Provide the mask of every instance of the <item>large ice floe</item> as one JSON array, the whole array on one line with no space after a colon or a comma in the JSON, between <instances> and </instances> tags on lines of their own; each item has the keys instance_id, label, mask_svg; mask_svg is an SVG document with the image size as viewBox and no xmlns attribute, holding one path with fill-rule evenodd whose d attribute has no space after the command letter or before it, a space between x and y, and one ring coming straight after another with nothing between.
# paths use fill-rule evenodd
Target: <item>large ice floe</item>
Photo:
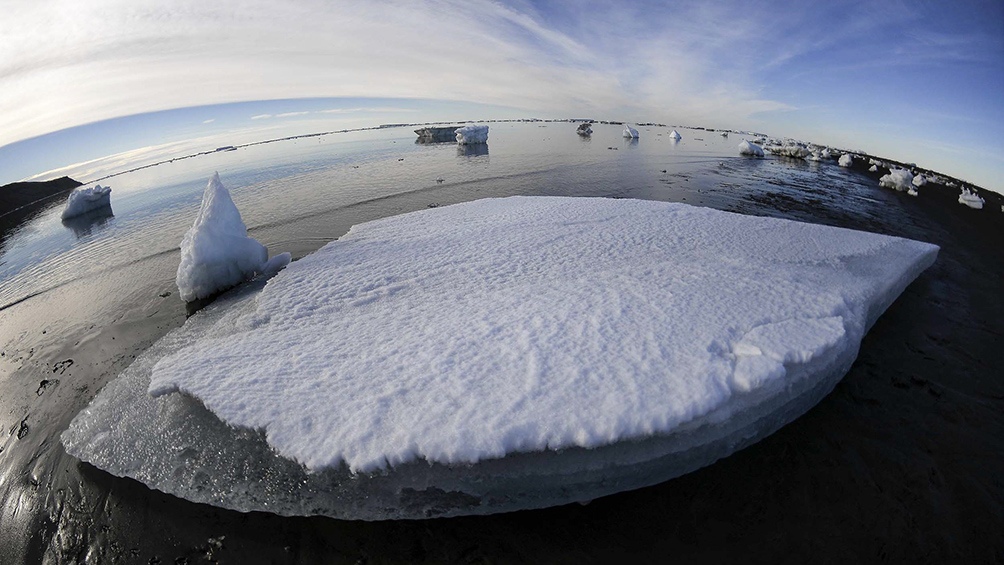
<instances>
[{"instance_id":1,"label":"large ice floe","mask_svg":"<svg viewBox=\"0 0 1004 565\"><path fill-rule=\"evenodd\" d=\"M191 500L238 510L373 520L491 513L563 504L654 484L705 466L767 436L811 408L835 386L855 359L862 336L903 289L937 258L937 246L894 237L778 219L744 216L685 204L599 198L511 197L441 207L364 223L265 282L246 285L204 309L146 351L75 418L61 439L69 453L109 472Z\"/></svg>"},{"instance_id":2,"label":"large ice floe","mask_svg":"<svg viewBox=\"0 0 1004 565\"><path fill-rule=\"evenodd\" d=\"M487 143L489 130L488 125L466 125L455 130L456 142L461 145L483 144Z\"/></svg>"},{"instance_id":3,"label":"large ice floe","mask_svg":"<svg viewBox=\"0 0 1004 565\"><path fill-rule=\"evenodd\" d=\"M100 209L110 207L110 196L111 188L97 184L92 187L79 187L73 190L68 197L65 207L61 214L61 219L65 220L79 216Z\"/></svg>"},{"instance_id":4,"label":"large ice floe","mask_svg":"<svg viewBox=\"0 0 1004 565\"><path fill-rule=\"evenodd\" d=\"M291 258L289 253L283 253L269 260L267 248L256 240L247 235L247 229L228 191L220 180L218 173L214 173L207 185L199 212L192 226L185 235L181 244L181 260L177 271L176 282L181 298L187 302L207 297L240 283L259 274L273 273L287 265Z\"/></svg>"},{"instance_id":5,"label":"large ice floe","mask_svg":"<svg viewBox=\"0 0 1004 565\"><path fill-rule=\"evenodd\" d=\"M759 146L744 139L738 146L739 154L743 156L763 158L765 155L763 149Z\"/></svg>"}]
</instances>

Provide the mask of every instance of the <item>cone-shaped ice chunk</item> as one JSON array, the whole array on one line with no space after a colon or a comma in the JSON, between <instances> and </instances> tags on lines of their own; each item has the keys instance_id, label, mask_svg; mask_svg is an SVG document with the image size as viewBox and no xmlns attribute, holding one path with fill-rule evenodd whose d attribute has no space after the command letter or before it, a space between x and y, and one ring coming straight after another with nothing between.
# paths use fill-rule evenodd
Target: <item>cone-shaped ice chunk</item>
<instances>
[{"instance_id":1,"label":"cone-shaped ice chunk","mask_svg":"<svg viewBox=\"0 0 1004 565\"><path fill-rule=\"evenodd\" d=\"M80 187L73 190L69 196L65 207L61 215L62 220L78 216L97 209L110 206L110 196L111 188L98 185L86 188Z\"/></svg>"},{"instance_id":2,"label":"cone-shaped ice chunk","mask_svg":"<svg viewBox=\"0 0 1004 565\"><path fill-rule=\"evenodd\" d=\"M669 137L675 140L680 140L682 136L680 135L678 131L674 130L672 130L672 131L669 135Z\"/></svg>"},{"instance_id":3,"label":"cone-shaped ice chunk","mask_svg":"<svg viewBox=\"0 0 1004 565\"><path fill-rule=\"evenodd\" d=\"M459 145L482 144L487 143L488 137L489 127L485 125L468 125L455 130L456 140Z\"/></svg>"},{"instance_id":4,"label":"cone-shaped ice chunk","mask_svg":"<svg viewBox=\"0 0 1004 565\"><path fill-rule=\"evenodd\" d=\"M759 146L746 140L743 140L738 147L740 155L752 157L759 157L761 158L765 156L763 149Z\"/></svg>"},{"instance_id":5,"label":"cone-shaped ice chunk","mask_svg":"<svg viewBox=\"0 0 1004 565\"><path fill-rule=\"evenodd\" d=\"M966 187L963 187L959 197L958 202L974 209L982 209L985 201L978 193L971 191Z\"/></svg>"},{"instance_id":6,"label":"cone-shaped ice chunk","mask_svg":"<svg viewBox=\"0 0 1004 565\"><path fill-rule=\"evenodd\" d=\"M623 138L635 139L639 138L639 132L634 128L629 125L625 124L623 132Z\"/></svg>"},{"instance_id":7,"label":"cone-shaped ice chunk","mask_svg":"<svg viewBox=\"0 0 1004 565\"><path fill-rule=\"evenodd\" d=\"M762 438L806 411L832 389L853 362L863 334L909 283L936 258L937 246L899 238L671 203L590 198L518 197L481 200L368 222L276 275L259 293L251 290L197 314L146 352L77 416L62 437L68 452L115 474L134 477L157 489L227 508L369 519L488 513L580 501L665 480L708 464Z\"/></svg>"},{"instance_id":8,"label":"cone-shaped ice chunk","mask_svg":"<svg viewBox=\"0 0 1004 565\"><path fill-rule=\"evenodd\" d=\"M247 235L247 229L229 193L220 180L218 173L214 173L205 190L201 206L195 221L184 237L181 244L181 260L177 272L176 281L182 300L189 301L204 298L231 287L258 274L277 271L289 263L290 257L288 253L281 254L269 261L266 247Z\"/></svg>"}]
</instances>

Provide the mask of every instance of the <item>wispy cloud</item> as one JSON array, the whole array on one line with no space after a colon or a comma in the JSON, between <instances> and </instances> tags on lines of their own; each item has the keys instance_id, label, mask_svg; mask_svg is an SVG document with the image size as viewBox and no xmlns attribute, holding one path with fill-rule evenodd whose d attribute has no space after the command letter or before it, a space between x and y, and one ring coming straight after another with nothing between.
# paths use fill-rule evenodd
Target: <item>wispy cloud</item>
<instances>
[{"instance_id":1,"label":"wispy cloud","mask_svg":"<svg viewBox=\"0 0 1004 565\"><path fill-rule=\"evenodd\" d=\"M273 117L273 115L271 114L257 114L259 115L254 115L249 118L252 120L256 120L269 119Z\"/></svg>"},{"instance_id":2,"label":"wispy cloud","mask_svg":"<svg viewBox=\"0 0 1004 565\"><path fill-rule=\"evenodd\" d=\"M208 119L201 122L204 124L209 124L215 122L215 119Z\"/></svg>"},{"instance_id":3,"label":"wispy cloud","mask_svg":"<svg viewBox=\"0 0 1004 565\"><path fill-rule=\"evenodd\" d=\"M300 116L306 115L311 112L305 111L296 111L294 112L288 112L276 114L274 117L279 118L284 118Z\"/></svg>"}]
</instances>

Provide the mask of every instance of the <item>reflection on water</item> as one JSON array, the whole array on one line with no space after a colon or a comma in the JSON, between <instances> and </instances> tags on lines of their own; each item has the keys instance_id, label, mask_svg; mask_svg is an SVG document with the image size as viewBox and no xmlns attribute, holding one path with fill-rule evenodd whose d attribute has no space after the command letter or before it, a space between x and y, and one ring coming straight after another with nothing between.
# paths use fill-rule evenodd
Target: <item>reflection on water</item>
<instances>
[{"instance_id":1,"label":"reflection on water","mask_svg":"<svg viewBox=\"0 0 1004 565\"><path fill-rule=\"evenodd\" d=\"M72 230L77 239L80 239L91 235L93 231L102 229L109 223L114 216L110 204L103 207L91 210L83 214L60 220L63 226Z\"/></svg>"},{"instance_id":2,"label":"reflection on water","mask_svg":"<svg viewBox=\"0 0 1004 565\"><path fill-rule=\"evenodd\" d=\"M489 152L488 145L487 143L480 143L474 144L457 145L457 157L474 157L487 156Z\"/></svg>"}]
</instances>

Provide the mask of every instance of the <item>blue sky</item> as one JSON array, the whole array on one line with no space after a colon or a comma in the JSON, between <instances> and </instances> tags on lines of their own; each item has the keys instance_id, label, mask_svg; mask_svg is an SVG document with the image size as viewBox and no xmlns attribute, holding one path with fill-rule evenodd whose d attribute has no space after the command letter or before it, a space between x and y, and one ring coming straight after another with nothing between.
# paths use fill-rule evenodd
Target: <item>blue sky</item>
<instances>
[{"instance_id":1,"label":"blue sky","mask_svg":"<svg viewBox=\"0 0 1004 565\"><path fill-rule=\"evenodd\" d=\"M747 129L863 151L923 165L1004 193L1004 161L996 145L1004 120L1004 3L999 1L923 2L644 2L433 0L384 1L146 0L0 0L0 184L36 175L107 155L125 153L120 162L216 143L379 123L505 117L591 117Z\"/></svg>"}]
</instances>

